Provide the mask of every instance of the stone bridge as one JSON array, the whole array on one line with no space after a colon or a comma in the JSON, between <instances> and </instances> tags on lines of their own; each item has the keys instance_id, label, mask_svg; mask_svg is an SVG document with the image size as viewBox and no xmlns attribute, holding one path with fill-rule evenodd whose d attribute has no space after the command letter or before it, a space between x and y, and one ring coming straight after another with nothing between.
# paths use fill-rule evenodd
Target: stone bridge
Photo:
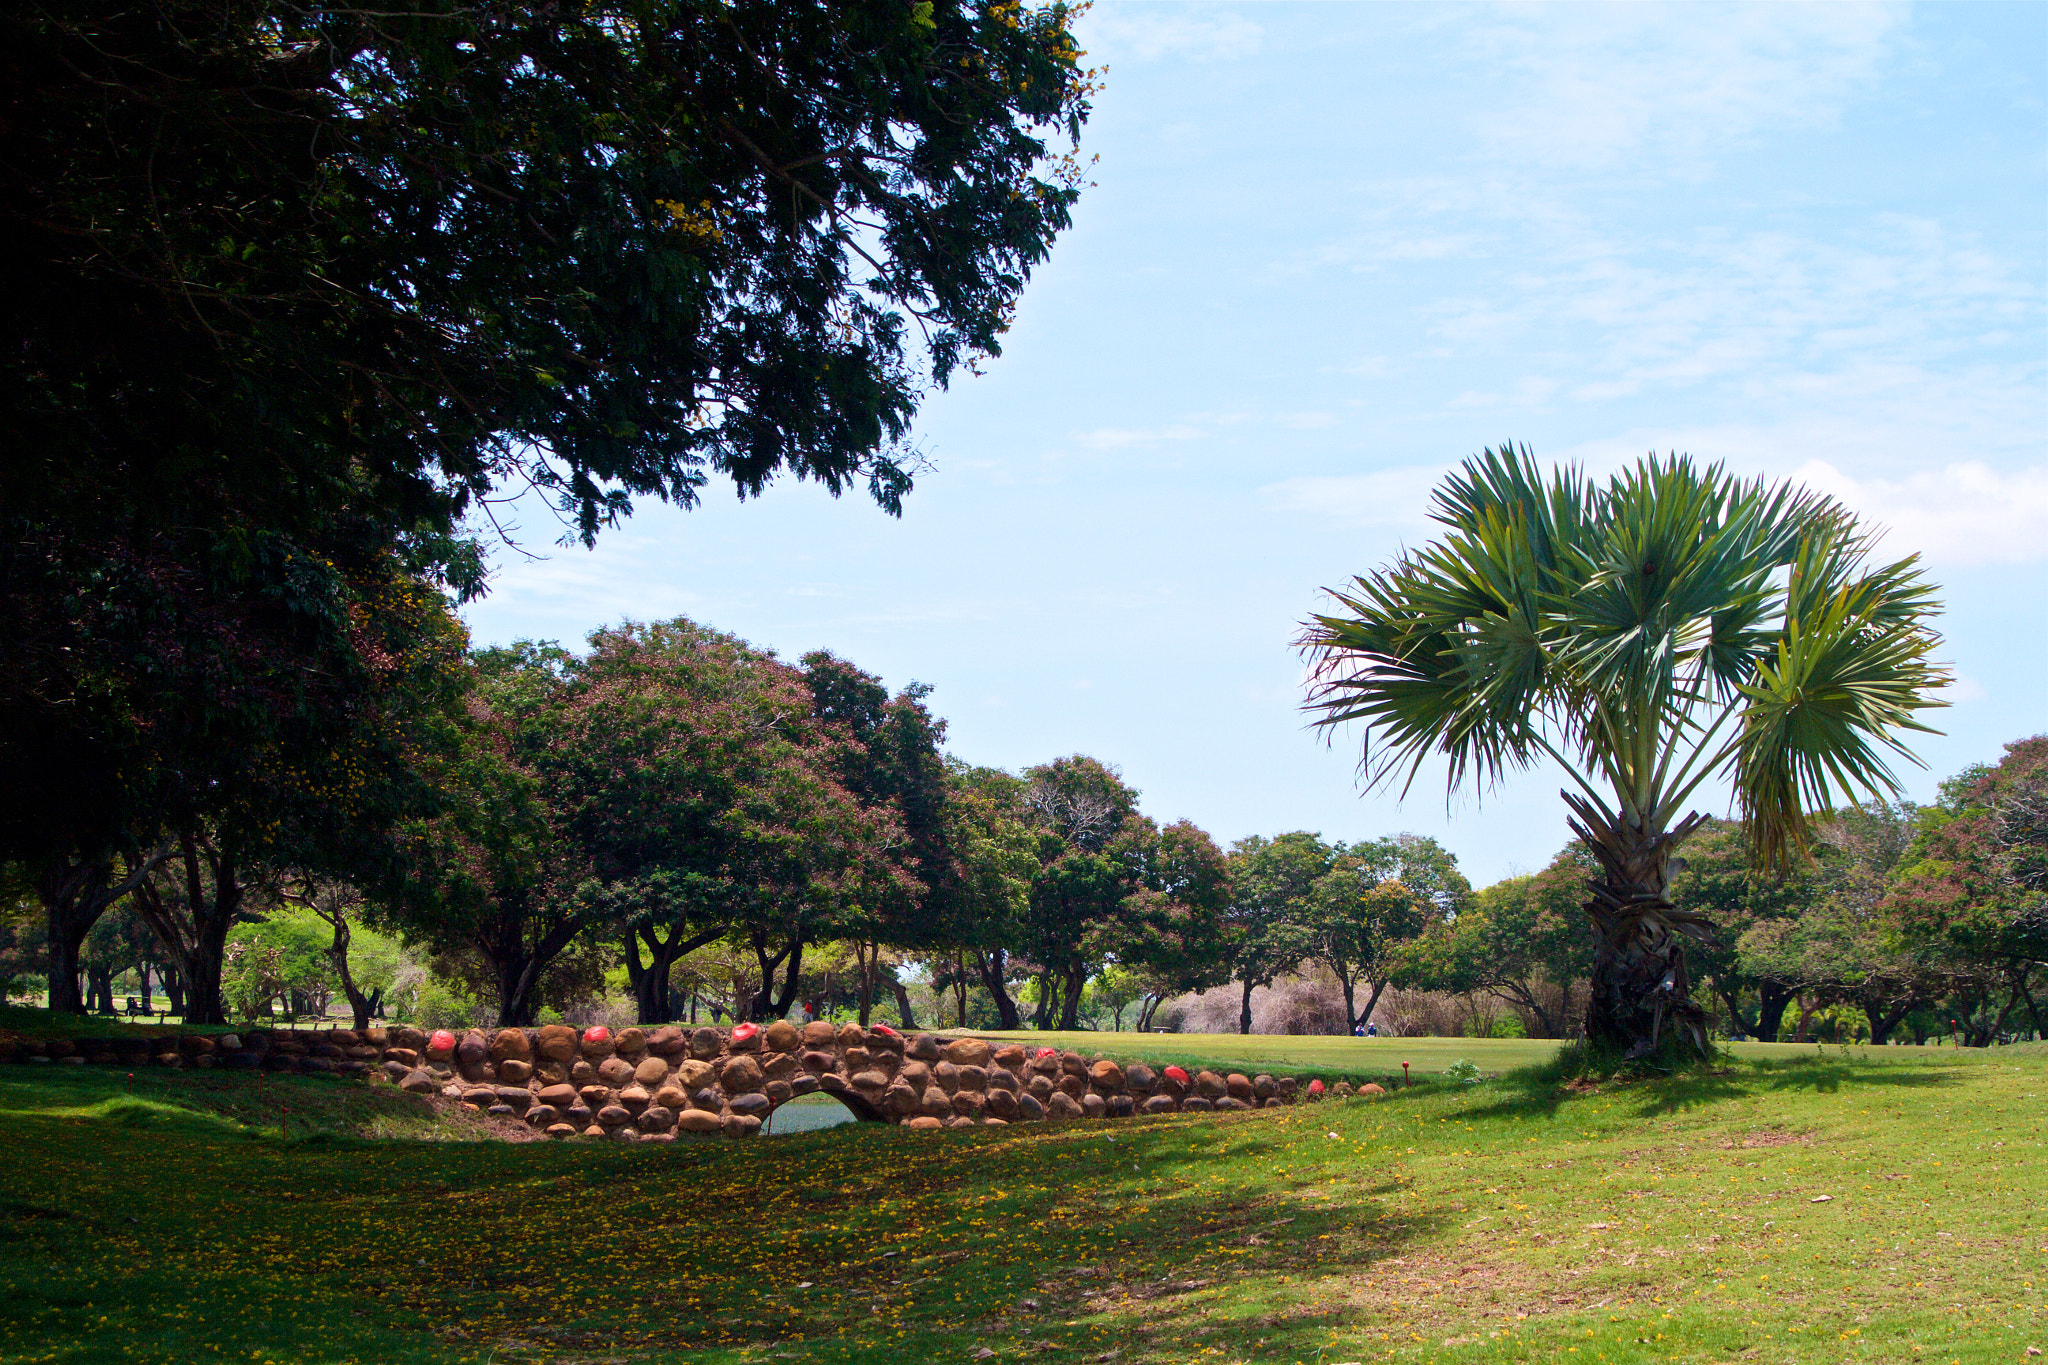
<instances>
[{"instance_id":1,"label":"stone bridge","mask_svg":"<svg viewBox=\"0 0 2048 1365\"><path fill-rule=\"evenodd\" d=\"M498 1114L517 1117L551 1135L667 1139L678 1133L754 1136L782 1103L814 1091L830 1094L860 1120L927 1128L1279 1106L1324 1097L1321 1079L1160 1070L1040 1047L879 1027L778 1021L765 1026L574 1029L565 1026L427 1035L397 1027L383 1031L383 1069L399 1086L417 1093L440 1093ZM1349 1094L1342 1083L1328 1093Z\"/></svg>"},{"instance_id":2,"label":"stone bridge","mask_svg":"<svg viewBox=\"0 0 2048 1365\"><path fill-rule=\"evenodd\" d=\"M1352 1093L1349 1084L1288 1076L1194 1073L985 1039L817 1022L802 1026L779 1020L766 1026L575 1029L561 1025L459 1033L392 1026L363 1030L249 1030L237 1035L178 1034L168 1030L104 1039L22 1041L0 1038L0 1061L182 1066L381 1075L410 1093L437 1095L527 1123L550 1135L669 1141L681 1133L752 1137L784 1102L815 1091L832 1095L860 1120L932 1128L1279 1106ZM1358 1093L1383 1094L1375 1084Z\"/></svg>"}]
</instances>

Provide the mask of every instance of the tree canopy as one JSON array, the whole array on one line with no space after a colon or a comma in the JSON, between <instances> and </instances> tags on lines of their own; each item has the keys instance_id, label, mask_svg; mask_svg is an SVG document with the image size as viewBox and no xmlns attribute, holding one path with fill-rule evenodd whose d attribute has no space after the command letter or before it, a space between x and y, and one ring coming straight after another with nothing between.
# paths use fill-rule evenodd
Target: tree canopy
<instances>
[{"instance_id":1,"label":"tree canopy","mask_svg":"<svg viewBox=\"0 0 2048 1365\"><path fill-rule=\"evenodd\" d=\"M212 755L274 748L276 717L304 714L306 694L346 694L381 663L363 601L394 576L424 592L476 596L498 502L537 488L585 543L647 496L692 505L715 479L750 497L782 474L866 491L896 513L919 465L908 426L922 396L999 349L1017 295L1067 223L1084 171L1048 139L1078 137L1092 92L1062 6L670 0L605 11L428 5L393 12L260 0L16 5L0 15L0 117L13 132L0 154L0 328L10 349L0 393L0 762L23 777L0 796L0 855L38 866L56 941L69 944L128 884L115 859L162 855L164 786Z\"/></svg>"}]
</instances>

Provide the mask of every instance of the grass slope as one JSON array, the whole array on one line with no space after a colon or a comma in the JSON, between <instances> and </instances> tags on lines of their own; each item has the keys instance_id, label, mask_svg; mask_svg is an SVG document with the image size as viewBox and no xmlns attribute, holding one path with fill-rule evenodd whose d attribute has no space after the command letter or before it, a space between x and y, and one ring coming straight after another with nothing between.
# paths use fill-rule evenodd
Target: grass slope
<instances>
[{"instance_id":1,"label":"grass slope","mask_svg":"<svg viewBox=\"0 0 2048 1365\"><path fill-rule=\"evenodd\" d=\"M2048 1342L2048 1060L2037 1053L1806 1050L1738 1062L1720 1074L1575 1095L1529 1068L1472 1088L1426 1085L1385 1098L1252 1114L924 1133L862 1125L752 1143L639 1146L369 1141L326 1134L386 1125L432 1136L446 1125L400 1097L316 1078L139 1074L40 1066L0 1071L0 1361L464 1362L1081 1360L1264 1361L2014 1361ZM1490 1070L1478 1044L1450 1041Z\"/></svg>"}]
</instances>

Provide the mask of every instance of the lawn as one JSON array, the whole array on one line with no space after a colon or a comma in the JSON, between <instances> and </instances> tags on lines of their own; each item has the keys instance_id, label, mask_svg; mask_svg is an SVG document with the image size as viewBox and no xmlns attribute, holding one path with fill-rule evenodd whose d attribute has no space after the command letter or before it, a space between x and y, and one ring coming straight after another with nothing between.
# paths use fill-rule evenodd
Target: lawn
<instances>
[{"instance_id":1,"label":"lawn","mask_svg":"<svg viewBox=\"0 0 2048 1365\"><path fill-rule=\"evenodd\" d=\"M1436 1081L1383 1098L1246 1114L923 1133L858 1124L754 1142L643 1146L359 1139L346 1132L475 1137L395 1094L318 1078L15 1066L0 1072L0 1361L481 1362L1114 1360L1339 1362L1368 1360L1634 1362L2023 1361L2048 1338L2048 1051L1806 1048L1736 1059L1718 1075L1574 1093L1525 1069L1467 1088ZM1226 1061L1255 1066L1357 1041L1129 1037L1128 1056ZM1525 1044L1377 1039L1424 1072L1466 1055L1491 1072L1527 1056Z\"/></svg>"},{"instance_id":2,"label":"lawn","mask_svg":"<svg viewBox=\"0 0 2048 1365\"><path fill-rule=\"evenodd\" d=\"M1176 1063L1191 1068L1202 1066L1301 1072L1356 1081L1374 1080L1383 1085L1402 1076L1401 1062L1410 1062L1413 1076L1439 1072L1457 1060L1469 1058L1490 1073L1543 1062L1556 1055L1556 1041L1517 1039L1415 1038L1213 1034L1159 1034L1033 1031L981 1033L977 1036L1069 1049L1127 1060Z\"/></svg>"}]
</instances>

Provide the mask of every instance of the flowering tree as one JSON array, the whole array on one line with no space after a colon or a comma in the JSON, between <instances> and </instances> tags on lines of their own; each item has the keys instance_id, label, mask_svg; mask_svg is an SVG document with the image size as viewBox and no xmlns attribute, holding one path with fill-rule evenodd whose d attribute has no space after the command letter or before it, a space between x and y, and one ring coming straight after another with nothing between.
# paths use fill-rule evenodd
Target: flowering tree
<instances>
[{"instance_id":1,"label":"flowering tree","mask_svg":"<svg viewBox=\"0 0 2048 1365\"><path fill-rule=\"evenodd\" d=\"M1997 766L1978 770L1949 785L1944 801L1928 814L1928 828L1913 845L1892 885L1888 909L1897 917L1908 940L1948 976L1951 994L1983 1002L1969 1013L1968 1040L1982 1047L1997 1038L2022 1004L2036 1034L2048 1033L2041 994L2048 971L2048 736L2036 736L2009 744Z\"/></svg>"}]
</instances>

